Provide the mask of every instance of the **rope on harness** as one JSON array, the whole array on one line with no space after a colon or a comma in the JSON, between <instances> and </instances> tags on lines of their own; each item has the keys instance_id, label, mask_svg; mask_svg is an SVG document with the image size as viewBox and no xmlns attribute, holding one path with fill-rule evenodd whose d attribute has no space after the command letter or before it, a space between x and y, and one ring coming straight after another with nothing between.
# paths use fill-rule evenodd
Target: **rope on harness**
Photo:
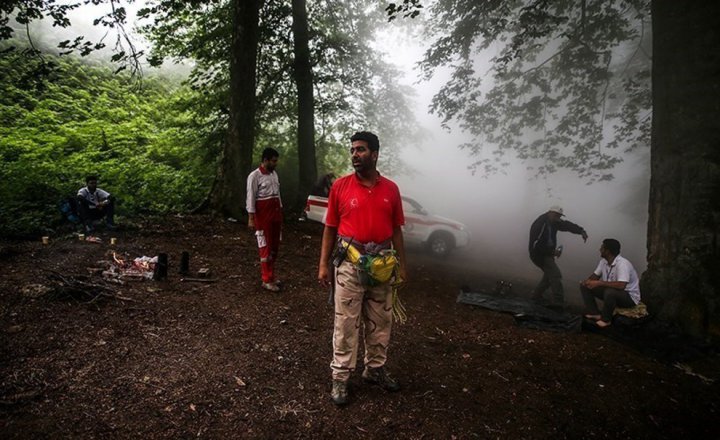
<instances>
[{"instance_id":1,"label":"rope on harness","mask_svg":"<svg viewBox=\"0 0 720 440\"><path fill-rule=\"evenodd\" d=\"M407 320L406 310L400 299L398 291L402 283L402 279L391 283L392 291L392 314L395 321L400 324L405 324Z\"/></svg>"}]
</instances>

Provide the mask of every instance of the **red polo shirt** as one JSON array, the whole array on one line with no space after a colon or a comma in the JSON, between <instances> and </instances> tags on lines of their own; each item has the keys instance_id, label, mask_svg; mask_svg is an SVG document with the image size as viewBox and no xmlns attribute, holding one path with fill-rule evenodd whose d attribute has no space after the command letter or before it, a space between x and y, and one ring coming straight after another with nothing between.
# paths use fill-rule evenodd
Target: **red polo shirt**
<instances>
[{"instance_id":1,"label":"red polo shirt","mask_svg":"<svg viewBox=\"0 0 720 440\"><path fill-rule=\"evenodd\" d=\"M336 180L331 187L328 202L328 207L325 222L326 226L337 227L339 235L352 238L356 241L363 243L373 242L381 243L391 238L395 227L403 225L405 221L399 189L395 183L379 175L374 187L366 187L361 184L357 176L353 173Z\"/></svg>"}]
</instances>

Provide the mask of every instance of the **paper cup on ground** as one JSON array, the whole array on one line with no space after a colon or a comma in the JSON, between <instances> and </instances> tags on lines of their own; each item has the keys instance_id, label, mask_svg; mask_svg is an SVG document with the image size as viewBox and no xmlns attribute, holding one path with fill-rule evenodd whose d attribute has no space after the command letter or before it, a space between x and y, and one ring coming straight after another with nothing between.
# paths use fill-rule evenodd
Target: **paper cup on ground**
<instances>
[{"instance_id":1,"label":"paper cup on ground","mask_svg":"<svg viewBox=\"0 0 720 440\"><path fill-rule=\"evenodd\" d=\"M80 241L84 241L85 239L85 235L83 234L78 234L78 238Z\"/></svg>"},{"instance_id":2,"label":"paper cup on ground","mask_svg":"<svg viewBox=\"0 0 720 440\"><path fill-rule=\"evenodd\" d=\"M46 245L49 244L49 236L43 236L42 239L42 243Z\"/></svg>"},{"instance_id":3,"label":"paper cup on ground","mask_svg":"<svg viewBox=\"0 0 720 440\"><path fill-rule=\"evenodd\" d=\"M116 245L117 241L117 238L113 237L110 240L110 244L112 245Z\"/></svg>"}]
</instances>

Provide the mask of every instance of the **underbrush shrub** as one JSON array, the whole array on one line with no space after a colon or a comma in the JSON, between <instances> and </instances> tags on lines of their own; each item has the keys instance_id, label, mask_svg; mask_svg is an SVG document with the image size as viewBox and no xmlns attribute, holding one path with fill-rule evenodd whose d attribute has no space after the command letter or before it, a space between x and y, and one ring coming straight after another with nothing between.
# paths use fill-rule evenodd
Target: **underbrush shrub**
<instances>
[{"instance_id":1,"label":"underbrush shrub","mask_svg":"<svg viewBox=\"0 0 720 440\"><path fill-rule=\"evenodd\" d=\"M150 78L143 79L142 88L126 76L112 74L112 67L91 67L71 58L56 58L58 72L41 84L12 80L27 76L30 68L26 57L18 54L0 57L0 235L10 237L28 237L66 226L68 222L58 208L64 198L75 196L89 174L99 175L99 186L117 198L116 215L129 218L138 213L163 214L187 210L197 205L206 194L216 164L206 160L203 134L184 128L194 114L191 107L177 105L177 100L187 100L192 91L181 85Z\"/></svg>"}]
</instances>

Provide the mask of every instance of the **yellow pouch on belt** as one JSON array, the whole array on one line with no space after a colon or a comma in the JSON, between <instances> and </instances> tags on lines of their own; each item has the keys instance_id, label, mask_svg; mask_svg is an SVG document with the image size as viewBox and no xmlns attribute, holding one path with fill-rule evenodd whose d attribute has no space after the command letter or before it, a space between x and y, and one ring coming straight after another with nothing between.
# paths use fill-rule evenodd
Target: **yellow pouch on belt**
<instances>
[{"instance_id":1,"label":"yellow pouch on belt","mask_svg":"<svg viewBox=\"0 0 720 440\"><path fill-rule=\"evenodd\" d=\"M393 275L398 262L397 258L393 250L388 253L382 254L375 256L370 259L368 272L372 278L381 284L389 281Z\"/></svg>"},{"instance_id":2,"label":"yellow pouch on belt","mask_svg":"<svg viewBox=\"0 0 720 440\"><path fill-rule=\"evenodd\" d=\"M390 281L395 271L398 261L393 250L384 250L381 254L375 255L362 255L356 265L358 270L358 274L361 284L368 286L376 286Z\"/></svg>"},{"instance_id":3,"label":"yellow pouch on belt","mask_svg":"<svg viewBox=\"0 0 720 440\"><path fill-rule=\"evenodd\" d=\"M343 240L340 245L346 249L346 260L353 264L357 264L359 260L361 255L357 248L349 243Z\"/></svg>"},{"instance_id":4,"label":"yellow pouch on belt","mask_svg":"<svg viewBox=\"0 0 720 440\"><path fill-rule=\"evenodd\" d=\"M398 260L393 249L387 249L382 251L376 255L362 255L355 246L343 240L341 244L346 250L346 260L355 265L361 273L368 276L360 276L364 281L362 284L373 286L387 282L391 279L398 264Z\"/></svg>"}]
</instances>

